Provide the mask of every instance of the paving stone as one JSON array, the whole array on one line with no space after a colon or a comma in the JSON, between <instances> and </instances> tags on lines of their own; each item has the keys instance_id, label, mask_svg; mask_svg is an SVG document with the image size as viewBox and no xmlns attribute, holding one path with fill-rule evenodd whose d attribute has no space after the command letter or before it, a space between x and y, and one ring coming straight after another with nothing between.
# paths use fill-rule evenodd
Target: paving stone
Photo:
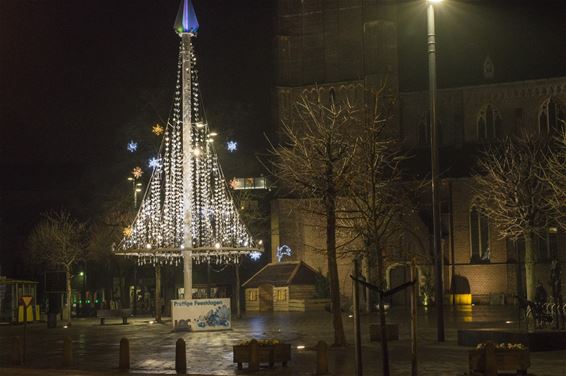
<instances>
[{"instance_id":1,"label":"paving stone","mask_svg":"<svg viewBox=\"0 0 566 376\"><path fill-rule=\"evenodd\" d=\"M0 375L27 376L71 375L84 376L117 373L120 338L126 337L130 340L131 368L130 375L161 374L175 374L175 341L181 337L186 341L188 373L192 375L230 375L247 374L246 370L238 371L232 360L232 346L246 340L275 338L293 345L292 358L287 369L278 364L272 369L262 367L257 375L311 375L315 370L315 351L296 350L297 345L314 346L320 339L332 344L333 336L331 316L328 312L282 312L278 313L247 314L244 319L232 321L233 330L221 332L209 332L177 333L171 331L170 321L160 324L149 324L150 318L133 318L128 325L99 325L96 319L76 319L70 328L47 329L45 322L28 325L28 337L27 362L25 368L9 369L8 356L13 336L22 335L23 326L0 326ZM502 306L476 306L470 311L453 310L449 306L446 312L446 343L436 343L435 311L420 309L418 323L419 375L466 375L469 348L456 346L456 329L461 328L500 327L519 326L516 320L509 325L504 322L517 319L516 307ZM392 309L388 315L388 323L399 323L399 341L389 342L391 369L391 374L397 376L410 375L410 327L408 319L408 309ZM379 343L369 341L369 323L378 322L377 314L362 316L362 332L364 375L381 375L381 349ZM532 366L529 372L537 375L566 376L566 351L531 353ZM329 368L333 375L354 375L354 347L350 345L345 348L329 348ZM68 335L73 339L73 370L61 371L63 348L63 338ZM353 343L353 320L345 314L344 321L348 342Z\"/></svg>"}]
</instances>

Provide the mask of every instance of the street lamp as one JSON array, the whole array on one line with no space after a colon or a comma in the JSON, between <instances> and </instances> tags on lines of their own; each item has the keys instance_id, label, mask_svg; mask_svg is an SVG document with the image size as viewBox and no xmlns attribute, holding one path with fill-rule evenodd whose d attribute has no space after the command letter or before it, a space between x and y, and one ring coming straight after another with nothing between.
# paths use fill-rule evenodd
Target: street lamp
<instances>
[{"instance_id":1,"label":"street lamp","mask_svg":"<svg viewBox=\"0 0 566 376\"><path fill-rule=\"evenodd\" d=\"M134 177L131 176L127 178L127 180L132 182L132 187L134 199L134 208L138 207L137 206L137 194L142 191L141 187L142 185L143 184L139 182L135 182L138 180Z\"/></svg>"},{"instance_id":2,"label":"street lamp","mask_svg":"<svg viewBox=\"0 0 566 376\"><path fill-rule=\"evenodd\" d=\"M443 306L443 275L442 266L443 262L441 244L440 211L439 184L439 174L437 122L436 103L437 90L436 71L436 59L434 5L443 0L427 0L427 46L428 62L429 84L429 100L431 151L432 196L433 222L433 241L435 260L435 287L437 318L437 341L441 342L445 341Z\"/></svg>"}]
</instances>

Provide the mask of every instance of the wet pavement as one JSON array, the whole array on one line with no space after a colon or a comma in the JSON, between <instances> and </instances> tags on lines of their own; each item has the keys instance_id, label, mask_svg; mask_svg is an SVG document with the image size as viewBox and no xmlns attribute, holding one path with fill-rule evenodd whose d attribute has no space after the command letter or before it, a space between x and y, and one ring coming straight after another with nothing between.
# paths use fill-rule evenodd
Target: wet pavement
<instances>
[{"instance_id":1,"label":"wet pavement","mask_svg":"<svg viewBox=\"0 0 566 376\"><path fill-rule=\"evenodd\" d=\"M85 376L117 373L119 345L121 337L129 338L131 357L131 374L174 374L175 340L183 337L187 345L188 373L192 375L229 375L248 374L246 370L238 370L233 361L232 346L252 338L261 339L276 338L283 342L292 343L292 360L286 368L277 363L274 368L262 368L258 375L312 375L315 370L315 351L296 349L297 345L314 346L320 339L332 344L333 335L331 317L328 312L306 313L276 313L248 314L242 319L232 321L233 329L227 332L173 333L169 321L162 324L150 324L151 318L130 318L128 326L119 324L120 318L101 327L97 319L74 319L72 327L65 329L60 324L54 329L47 329L45 322L28 325L26 367L9 368L9 358L13 337L23 334L23 326L0 326L0 374L18 376L53 375L77 375ZM436 316L433 310L420 310L418 321L418 346L419 375L466 375L469 348L456 345L456 329L490 327L518 328L516 308L507 306L476 306L463 310L447 310L445 314L446 322L446 342L436 343ZM410 375L410 328L407 309L394 309L388 315L388 323L399 323L400 340L389 342L392 375ZM528 374L555 376L566 376L566 351L531 353L531 367ZM364 375L381 375L381 349L379 343L369 341L368 323L377 321L376 314L362 316L362 334ZM344 348L331 348L329 352L330 372L335 375L354 375L354 349L352 344ZM63 342L64 336L70 336L73 342L73 370L61 371ZM345 314L344 320L348 342L353 343L353 320Z\"/></svg>"}]
</instances>

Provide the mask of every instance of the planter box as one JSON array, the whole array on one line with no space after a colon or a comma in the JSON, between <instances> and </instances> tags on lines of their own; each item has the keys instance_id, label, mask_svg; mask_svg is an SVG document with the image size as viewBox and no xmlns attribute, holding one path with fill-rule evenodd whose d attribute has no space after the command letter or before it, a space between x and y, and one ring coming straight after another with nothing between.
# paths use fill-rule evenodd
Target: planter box
<instances>
[{"instance_id":1,"label":"planter box","mask_svg":"<svg viewBox=\"0 0 566 376\"><path fill-rule=\"evenodd\" d=\"M512 349L495 349L495 358L496 368L495 372L500 371L517 371L517 374L527 375L527 370L530 366L530 354L528 350ZM473 374L473 372L486 373L486 353L484 349L477 349L469 351L469 364L470 374Z\"/></svg>"},{"instance_id":2,"label":"planter box","mask_svg":"<svg viewBox=\"0 0 566 376\"><path fill-rule=\"evenodd\" d=\"M259 363L268 363L269 367L273 367L275 363L281 362L283 367L287 367L287 363L291 358L291 344L276 344L274 345L268 345L258 346ZM251 345L235 345L233 348L233 362L238 364L238 369L242 369L242 363L250 363L250 355Z\"/></svg>"}]
</instances>

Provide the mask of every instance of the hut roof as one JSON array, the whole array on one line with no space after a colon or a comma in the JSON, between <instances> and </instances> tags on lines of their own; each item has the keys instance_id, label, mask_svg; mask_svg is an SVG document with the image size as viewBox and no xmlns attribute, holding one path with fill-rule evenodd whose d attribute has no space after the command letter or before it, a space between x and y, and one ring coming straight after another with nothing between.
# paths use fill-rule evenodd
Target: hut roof
<instances>
[{"instance_id":1,"label":"hut roof","mask_svg":"<svg viewBox=\"0 0 566 376\"><path fill-rule=\"evenodd\" d=\"M290 261L286 262L269 263L259 271L241 286L248 288L254 288L264 284L270 284L278 287L292 285L308 285L315 284L316 279L320 274L311 267L301 261Z\"/></svg>"}]
</instances>

